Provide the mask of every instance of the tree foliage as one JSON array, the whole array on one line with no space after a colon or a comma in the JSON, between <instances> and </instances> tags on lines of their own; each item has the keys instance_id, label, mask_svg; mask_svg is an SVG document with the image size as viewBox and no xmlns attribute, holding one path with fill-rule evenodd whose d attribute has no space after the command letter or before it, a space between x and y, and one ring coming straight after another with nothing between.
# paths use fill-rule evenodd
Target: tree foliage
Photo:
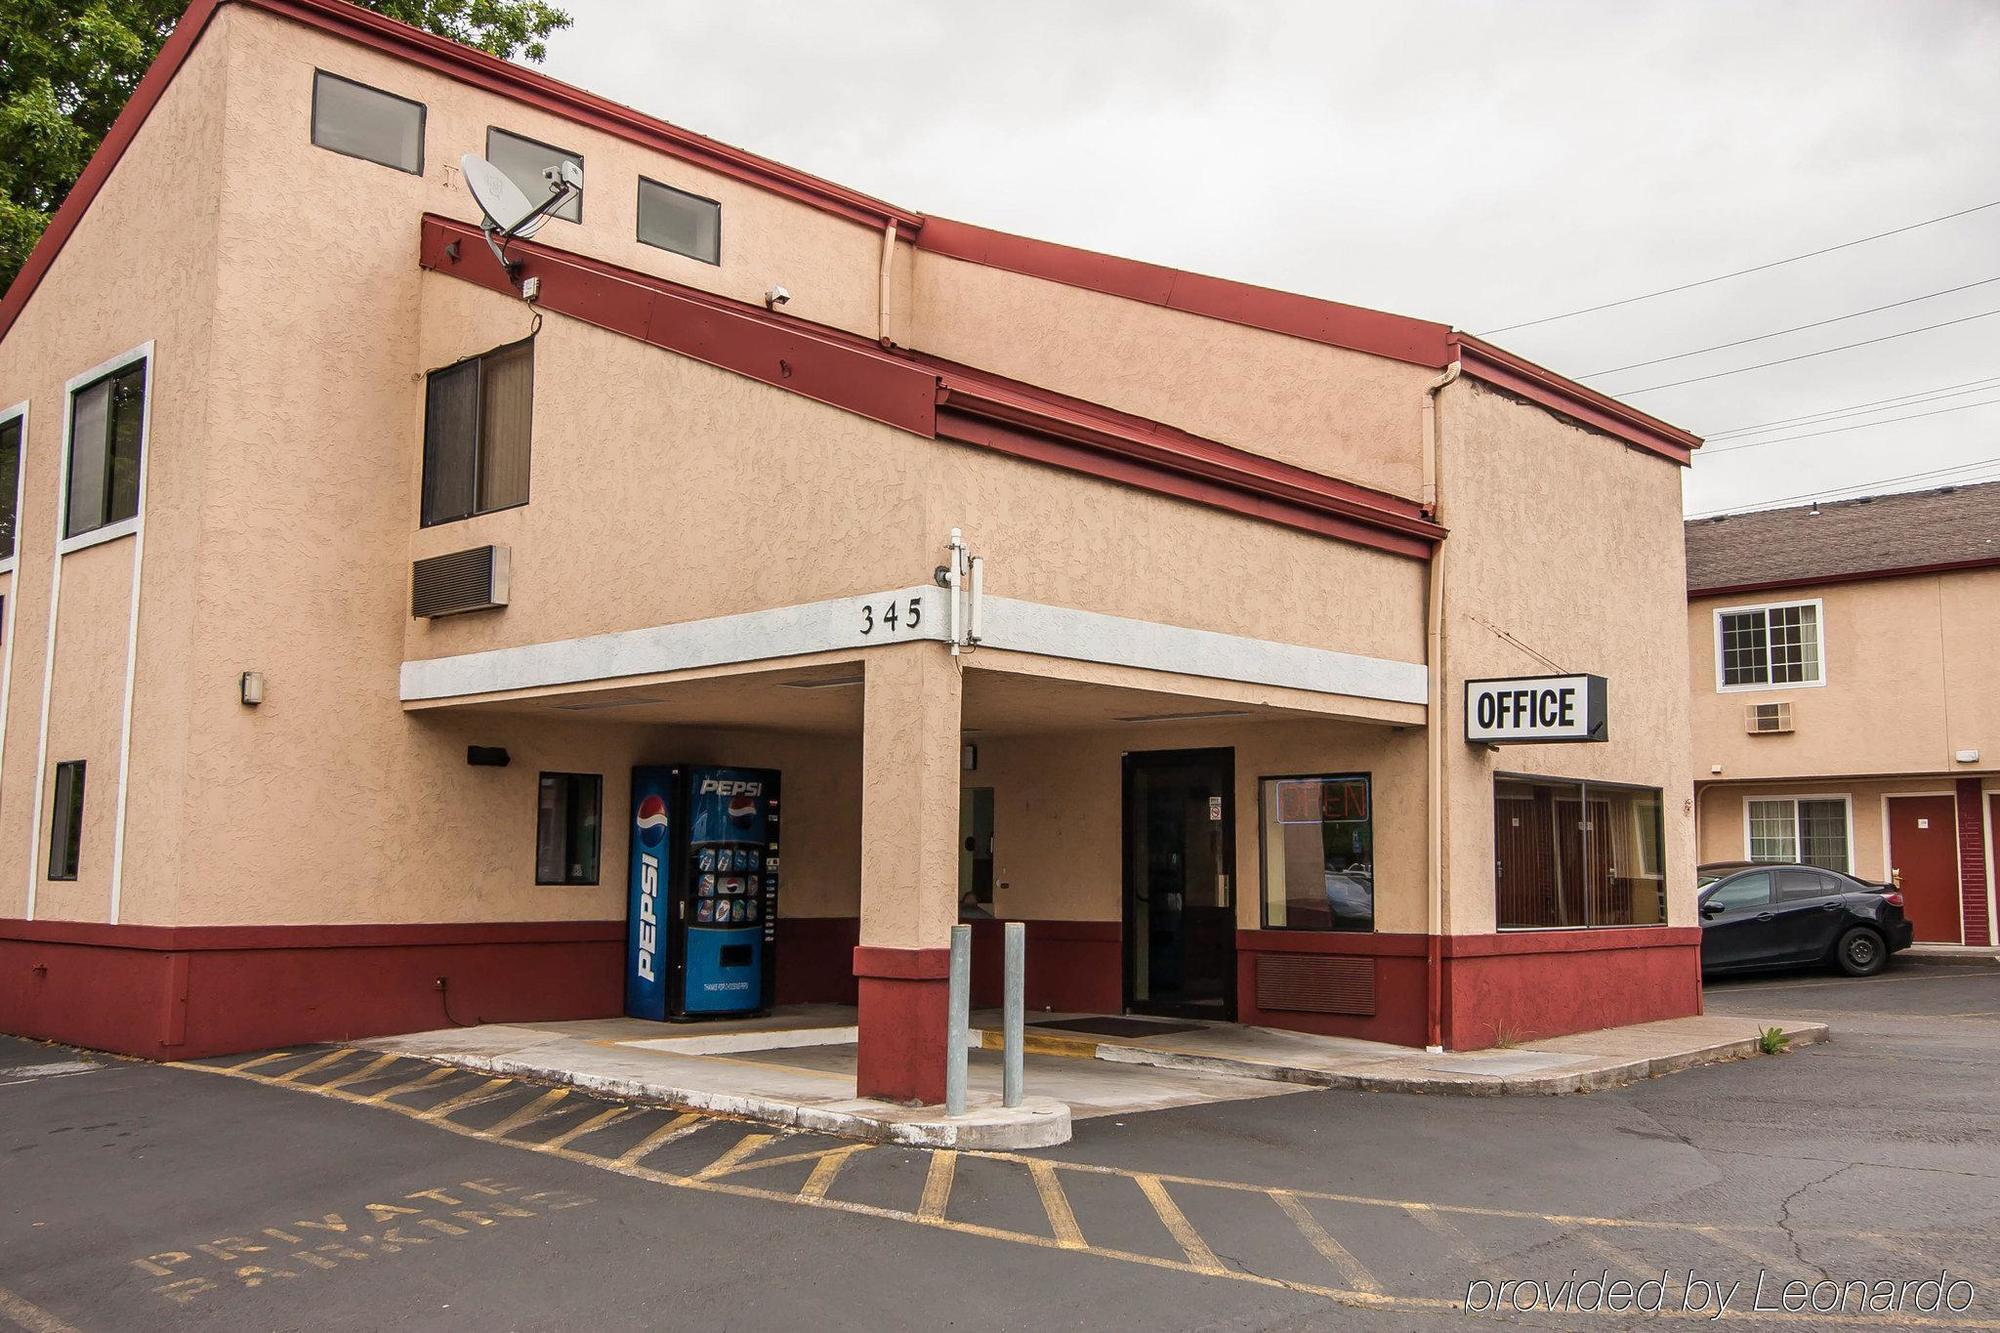
<instances>
[{"instance_id":1,"label":"tree foliage","mask_svg":"<svg viewBox=\"0 0 2000 1333\"><path fill-rule=\"evenodd\" d=\"M0 0L0 289L10 284L172 29L186 0ZM570 25L570 15L545 0L361 0L368 8L502 58L544 59L547 35Z\"/></svg>"}]
</instances>

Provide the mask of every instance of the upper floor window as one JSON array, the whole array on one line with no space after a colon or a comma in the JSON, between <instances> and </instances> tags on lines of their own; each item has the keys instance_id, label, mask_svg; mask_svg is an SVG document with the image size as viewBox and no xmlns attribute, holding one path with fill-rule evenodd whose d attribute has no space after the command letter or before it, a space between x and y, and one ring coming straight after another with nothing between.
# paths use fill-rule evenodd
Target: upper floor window
<instances>
[{"instance_id":1,"label":"upper floor window","mask_svg":"<svg viewBox=\"0 0 2000 1333\"><path fill-rule=\"evenodd\" d=\"M16 554L18 514L23 440L23 418L18 414L0 424L0 565L13 560Z\"/></svg>"},{"instance_id":2,"label":"upper floor window","mask_svg":"<svg viewBox=\"0 0 2000 1333\"><path fill-rule=\"evenodd\" d=\"M142 358L76 390L72 394L66 510L63 535L69 539L136 519L138 511L147 362Z\"/></svg>"},{"instance_id":3,"label":"upper floor window","mask_svg":"<svg viewBox=\"0 0 2000 1333\"><path fill-rule=\"evenodd\" d=\"M429 373L427 386L421 524L428 526L524 504L528 502L533 391L533 343L531 338Z\"/></svg>"},{"instance_id":4,"label":"upper floor window","mask_svg":"<svg viewBox=\"0 0 2000 1333\"><path fill-rule=\"evenodd\" d=\"M513 182L533 205L543 203L551 192L543 171L564 162L574 163L581 171L583 164L582 155L489 126L486 158ZM577 190L559 206L551 210L549 215L575 222L581 222L582 191Z\"/></svg>"},{"instance_id":5,"label":"upper floor window","mask_svg":"<svg viewBox=\"0 0 2000 1333\"><path fill-rule=\"evenodd\" d=\"M638 216L637 239L641 242L694 258L710 264L719 265L720 203L641 177L638 184Z\"/></svg>"},{"instance_id":6,"label":"upper floor window","mask_svg":"<svg viewBox=\"0 0 2000 1333\"><path fill-rule=\"evenodd\" d=\"M1786 685L1817 685L1823 683L1824 643L1820 601L1800 602L1720 610L1716 617L1718 685L1722 689L1763 688Z\"/></svg>"},{"instance_id":7,"label":"upper floor window","mask_svg":"<svg viewBox=\"0 0 2000 1333\"><path fill-rule=\"evenodd\" d=\"M318 146L418 175L423 173L426 108L423 104L322 71L315 71L312 112L312 142Z\"/></svg>"}]
</instances>

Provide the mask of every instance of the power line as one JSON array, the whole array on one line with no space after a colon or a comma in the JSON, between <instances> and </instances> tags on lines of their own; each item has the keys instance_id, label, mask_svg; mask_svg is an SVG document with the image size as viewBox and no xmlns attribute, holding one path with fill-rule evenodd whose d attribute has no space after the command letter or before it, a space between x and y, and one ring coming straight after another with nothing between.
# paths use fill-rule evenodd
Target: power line
<instances>
[{"instance_id":1,"label":"power line","mask_svg":"<svg viewBox=\"0 0 2000 1333\"><path fill-rule=\"evenodd\" d=\"M1844 315L1820 320L1765 334L1700 348L1685 352L1589 373L1578 377L1587 380L1628 370L1696 356L1708 352L1741 346L1864 316L1999 282L2000 277L1993 277L1921 296L1897 301Z\"/></svg>"},{"instance_id":2,"label":"power line","mask_svg":"<svg viewBox=\"0 0 2000 1333\"><path fill-rule=\"evenodd\" d=\"M1849 492L1867 490L1900 482L1938 478L1950 473L1959 473L2000 464L2000 456L1948 467L1882 478L1843 487L1823 489L1761 502L1759 509L1776 508L1795 501L1842 496ZM1685 516L1687 521L1710 518L1725 514L1757 512L1753 510L1723 509L1703 512ZM1961 477L1953 484L1963 484L1988 478Z\"/></svg>"},{"instance_id":3,"label":"power line","mask_svg":"<svg viewBox=\"0 0 2000 1333\"><path fill-rule=\"evenodd\" d=\"M1887 424L1999 404L2000 398L1987 400L1874 421L1810 432L1742 443L1715 448L1703 448L1696 457L1709 457L1724 453L1731 453L1764 445L1790 442L1865 429Z\"/></svg>"},{"instance_id":4,"label":"power line","mask_svg":"<svg viewBox=\"0 0 2000 1333\"><path fill-rule=\"evenodd\" d=\"M1713 441L1739 435L1761 433L1766 430L1811 423L1824 419L1834 419L1890 405L1907 406L1983 390L2000 383L2000 377L1987 377L1982 379L1892 396L1882 399L1745 426L1707 433L1703 438Z\"/></svg>"},{"instance_id":5,"label":"power line","mask_svg":"<svg viewBox=\"0 0 2000 1333\"><path fill-rule=\"evenodd\" d=\"M2000 199L1847 242L1739 270L1635 296L1489 330L1478 336L1489 336L1622 306L1739 277L1845 249L2000 206Z\"/></svg>"},{"instance_id":6,"label":"power line","mask_svg":"<svg viewBox=\"0 0 2000 1333\"><path fill-rule=\"evenodd\" d=\"M1615 396L1622 398L1740 374L1897 339L1915 334L1985 318L2000 314L2000 310L1991 310L1968 316L1785 358L1641 388L1616 390Z\"/></svg>"}]
</instances>

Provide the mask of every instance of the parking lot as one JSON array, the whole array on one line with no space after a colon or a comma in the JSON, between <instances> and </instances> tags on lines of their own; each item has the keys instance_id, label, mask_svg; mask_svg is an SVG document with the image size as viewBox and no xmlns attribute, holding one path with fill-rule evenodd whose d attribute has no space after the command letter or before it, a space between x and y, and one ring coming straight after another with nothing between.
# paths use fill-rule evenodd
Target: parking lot
<instances>
[{"instance_id":1,"label":"parking lot","mask_svg":"<svg viewBox=\"0 0 2000 1333\"><path fill-rule=\"evenodd\" d=\"M1712 1012L1782 1010L1835 1025L1830 1045L1712 1067L1587 1096L1476 1099L1323 1091L1090 1120L1062 1150L967 1154L869 1146L647 1107L334 1047L163 1068L8 1040L1 1051L0 1156L8 1182L0 1225L0 1318L37 1330L191 1326L660 1327L699 1307L725 1326L1202 1327L1419 1327L1477 1316L1533 1326L1624 1327L1640 1314L1514 1312L1523 1291L1555 1298L1565 1278L1631 1283L1670 1312L1829 1327L1999 1327L2000 968L1905 966L1864 982L1813 973L1710 988ZM1968 1306L1834 1316L1781 1310L1783 1283L1916 1281L1944 1271Z\"/></svg>"}]
</instances>

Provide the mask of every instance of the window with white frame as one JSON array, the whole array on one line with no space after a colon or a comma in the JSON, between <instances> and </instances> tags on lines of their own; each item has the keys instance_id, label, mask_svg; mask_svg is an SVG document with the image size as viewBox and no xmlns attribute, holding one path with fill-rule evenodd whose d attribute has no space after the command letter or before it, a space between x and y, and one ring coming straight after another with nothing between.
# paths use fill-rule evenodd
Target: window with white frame
<instances>
[{"instance_id":1,"label":"window with white frame","mask_svg":"<svg viewBox=\"0 0 2000 1333\"><path fill-rule=\"evenodd\" d=\"M1851 870L1847 802L1840 798L1773 798L1747 801L1747 848L1750 861L1762 863L1803 864L1843 872Z\"/></svg>"},{"instance_id":2,"label":"window with white frame","mask_svg":"<svg viewBox=\"0 0 2000 1333\"><path fill-rule=\"evenodd\" d=\"M147 364L143 358L125 365L72 393L67 498L63 535L68 539L135 519L138 512Z\"/></svg>"},{"instance_id":3,"label":"window with white frame","mask_svg":"<svg viewBox=\"0 0 2000 1333\"><path fill-rule=\"evenodd\" d=\"M1719 612L1716 619L1718 682L1723 689L1767 687L1790 684L1817 685L1823 681L1823 640L1819 601L1810 601L1731 609Z\"/></svg>"},{"instance_id":4,"label":"window with white frame","mask_svg":"<svg viewBox=\"0 0 2000 1333\"><path fill-rule=\"evenodd\" d=\"M23 418L18 414L0 423L0 564L11 560L15 557L23 439Z\"/></svg>"}]
</instances>

